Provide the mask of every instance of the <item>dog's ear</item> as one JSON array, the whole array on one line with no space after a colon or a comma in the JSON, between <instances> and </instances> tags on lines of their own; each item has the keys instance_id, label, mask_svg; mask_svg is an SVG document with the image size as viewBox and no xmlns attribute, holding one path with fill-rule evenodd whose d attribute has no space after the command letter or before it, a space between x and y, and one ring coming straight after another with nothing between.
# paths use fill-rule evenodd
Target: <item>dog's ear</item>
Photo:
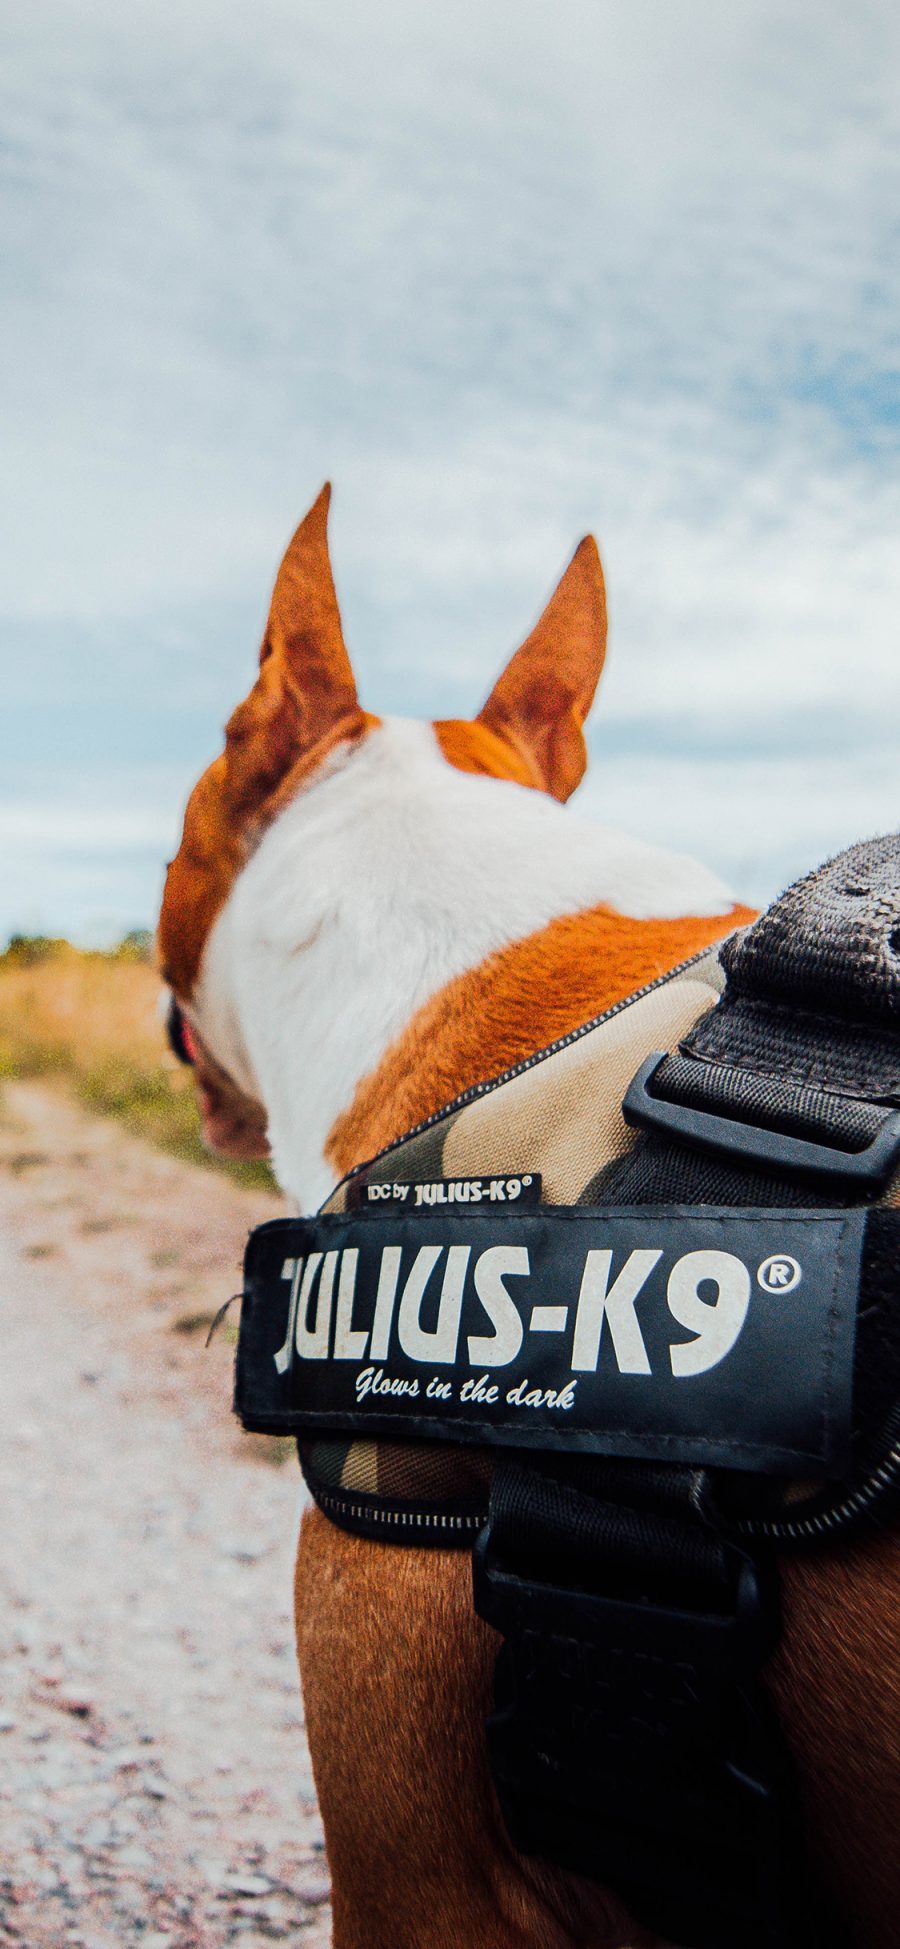
<instances>
[{"instance_id":1,"label":"dog's ear","mask_svg":"<svg viewBox=\"0 0 900 1949\"><path fill-rule=\"evenodd\" d=\"M252 691L232 715L226 728L226 788L232 812L242 813L261 808L288 773L326 740L358 732L364 720L344 639L327 544L327 522L331 488L327 483L291 540L278 571L260 655L260 674Z\"/></svg>"},{"instance_id":2,"label":"dog's ear","mask_svg":"<svg viewBox=\"0 0 900 1949\"><path fill-rule=\"evenodd\" d=\"M328 552L326 531L330 489L326 486L291 540L277 577L255 685L226 726L225 750L204 773L188 802L180 847L168 871L159 929L159 946L165 978L184 999L191 995L209 930L255 843L335 742L359 738L371 722L361 710L343 637Z\"/></svg>"},{"instance_id":3,"label":"dog's ear","mask_svg":"<svg viewBox=\"0 0 900 1949\"><path fill-rule=\"evenodd\" d=\"M332 487L327 482L288 545L276 578L260 659L261 665L272 655L281 665L288 681L302 698L309 728L306 741L312 744L335 719L357 703L356 687L345 644L328 549L327 525Z\"/></svg>"},{"instance_id":4,"label":"dog's ear","mask_svg":"<svg viewBox=\"0 0 900 1949\"><path fill-rule=\"evenodd\" d=\"M536 626L505 669L476 721L513 747L534 775L534 783L562 801L568 798L583 777L587 756L582 729L604 663L607 619L604 580L596 541L589 535L582 540Z\"/></svg>"}]
</instances>

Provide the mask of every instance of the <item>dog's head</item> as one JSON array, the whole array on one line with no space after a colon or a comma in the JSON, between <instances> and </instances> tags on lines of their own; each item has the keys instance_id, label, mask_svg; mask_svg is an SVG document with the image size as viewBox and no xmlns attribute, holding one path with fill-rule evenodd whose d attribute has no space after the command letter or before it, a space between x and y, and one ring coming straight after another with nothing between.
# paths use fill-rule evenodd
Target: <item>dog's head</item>
<instances>
[{"instance_id":1,"label":"dog's head","mask_svg":"<svg viewBox=\"0 0 900 1949\"><path fill-rule=\"evenodd\" d=\"M195 1067L207 1141L217 1149L248 1157L266 1154L266 1110L229 1073L217 1056L199 1004L198 986L209 935L243 869L278 815L328 768L347 763L380 722L361 707L344 640L327 545L329 490L326 486L291 540L278 572L254 687L226 724L224 752L205 771L188 799L180 848L168 868L158 934L162 974L174 997L169 1025L175 1044ZM505 780L566 800L580 781L587 761L582 726L591 703L605 654L606 614L603 577L595 541L583 539L537 625L510 661L477 719L436 721L433 731L443 760L459 770Z\"/></svg>"}]
</instances>

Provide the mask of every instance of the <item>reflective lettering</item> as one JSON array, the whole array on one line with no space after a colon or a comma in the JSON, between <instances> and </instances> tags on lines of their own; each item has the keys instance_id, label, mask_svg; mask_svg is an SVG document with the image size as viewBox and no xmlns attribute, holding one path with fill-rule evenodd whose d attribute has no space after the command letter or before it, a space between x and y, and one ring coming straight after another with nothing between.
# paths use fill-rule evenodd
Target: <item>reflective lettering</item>
<instances>
[{"instance_id":1,"label":"reflective lettering","mask_svg":"<svg viewBox=\"0 0 900 1949\"><path fill-rule=\"evenodd\" d=\"M488 1405L492 1405L498 1400L499 1390L497 1386L489 1384L487 1374L483 1374L477 1379L471 1378L462 1384L459 1397L461 1402L482 1402Z\"/></svg>"},{"instance_id":2,"label":"reflective lettering","mask_svg":"<svg viewBox=\"0 0 900 1949\"><path fill-rule=\"evenodd\" d=\"M635 1310L635 1301L662 1255L661 1249L637 1249L632 1251L611 1287L609 1282L612 1265L612 1251L606 1248L588 1251L579 1295L574 1338L572 1365L575 1371L595 1371L598 1363L603 1320L607 1320L620 1373L650 1374L651 1367Z\"/></svg>"},{"instance_id":3,"label":"reflective lettering","mask_svg":"<svg viewBox=\"0 0 900 1949\"><path fill-rule=\"evenodd\" d=\"M331 1251L323 1255L317 1252L310 1254L306 1261L297 1304L295 1345L298 1356L307 1359L326 1359L328 1355L334 1280L338 1251ZM313 1324L308 1323L311 1295L320 1263L321 1271Z\"/></svg>"},{"instance_id":4,"label":"reflective lettering","mask_svg":"<svg viewBox=\"0 0 900 1949\"><path fill-rule=\"evenodd\" d=\"M401 1298L398 1319L398 1335L401 1348L411 1360L442 1364L452 1363L456 1357L464 1283L471 1250L470 1246L449 1246L435 1330L425 1330L421 1324L421 1308L426 1286L444 1248L437 1246L427 1246L419 1249Z\"/></svg>"},{"instance_id":5,"label":"reflective lettering","mask_svg":"<svg viewBox=\"0 0 900 1949\"><path fill-rule=\"evenodd\" d=\"M691 1376L707 1371L719 1363L734 1346L746 1319L751 1289L750 1274L742 1260L727 1252L715 1250L698 1250L678 1259L669 1277L667 1291L669 1309L675 1321L697 1334L694 1340L672 1345L670 1349L672 1372L676 1377ZM699 1297L699 1285L709 1280L717 1286L717 1300L712 1305Z\"/></svg>"},{"instance_id":6,"label":"reflective lettering","mask_svg":"<svg viewBox=\"0 0 900 1949\"><path fill-rule=\"evenodd\" d=\"M417 1397L420 1392L418 1378L391 1377L385 1374L382 1368L375 1369L370 1366L357 1373L354 1383L358 1402L369 1394L380 1395Z\"/></svg>"},{"instance_id":7,"label":"reflective lettering","mask_svg":"<svg viewBox=\"0 0 900 1949\"><path fill-rule=\"evenodd\" d=\"M370 1350L373 1359L385 1359L388 1355L393 1315L401 1261L401 1248L397 1246L388 1246L383 1249L380 1266Z\"/></svg>"},{"instance_id":8,"label":"reflective lettering","mask_svg":"<svg viewBox=\"0 0 900 1949\"><path fill-rule=\"evenodd\" d=\"M334 1357L340 1359L361 1359L365 1357L368 1335L367 1330L352 1329L352 1317L359 1252L357 1248L347 1248L342 1252L337 1302L334 1343Z\"/></svg>"},{"instance_id":9,"label":"reflective lettering","mask_svg":"<svg viewBox=\"0 0 900 1949\"><path fill-rule=\"evenodd\" d=\"M519 1311L504 1285L504 1278L511 1276L528 1276L530 1269L528 1249L523 1246L493 1246L481 1253L474 1268L475 1290L494 1329L493 1336L468 1336L468 1354L473 1365L502 1366L514 1360L522 1345L523 1329Z\"/></svg>"},{"instance_id":10,"label":"reflective lettering","mask_svg":"<svg viewBox=\"0 0 900 1949\"><path fill-rule=\"evenodd\" d=\"M273 1356L278 1374L284 1374L290 1366L293 1354L293 1341L299 1282L304 1261L300 1259L286 1258L283 1265L281 1278L292 1280L286 1334L283 1345Z\"/></svg>"}]
</instances>

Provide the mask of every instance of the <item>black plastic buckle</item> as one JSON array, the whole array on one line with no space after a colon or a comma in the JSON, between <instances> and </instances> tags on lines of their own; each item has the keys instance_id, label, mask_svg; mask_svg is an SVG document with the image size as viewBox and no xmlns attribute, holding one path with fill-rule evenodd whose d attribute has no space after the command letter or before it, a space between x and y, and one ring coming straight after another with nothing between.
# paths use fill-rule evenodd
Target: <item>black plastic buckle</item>
<instances>
[{"instance_id":1,"label":"black plastic buckle","mask_svg":"<svg viewBox=\"0 0 900 1949\"><path fill-rule=\"evenodd\" d=\"M525 1580L495 1558L488 1527L474 1552L475 1609L505 1640L497 1659L494 1711L487 1725L494 1784L513 1844L604 1885L623 1899L639 1923L693 1949L793 1949L805 1938L790 1891L792 1822L785 1784L785 1757L776 1721L755 1679L779 1634L779 1590L751 1559L736 1552L733 1603L726 1612L682 1610Z\"/></svg>"},{"instance_id":2,"label":"black plastic buckle","mask_svg":"<svg viewBox=\"0 0 900 1949\"><path fill-rule=\"evenodd\" d=\"M651 1095L650 1087L654 1076L666 1057L666 1052L655 1051L646 1058L629 1084L622 1106L623 1119L629 1124L686 1140L724 1157L778 1171L841 1182L859 1189L873 1191L883 1188L900 1162L900 1112L887 1111L882 1125L871 1143L859 1151L849 1151L820 1142L800 1138Z\"/></svg>"}]
</instances>

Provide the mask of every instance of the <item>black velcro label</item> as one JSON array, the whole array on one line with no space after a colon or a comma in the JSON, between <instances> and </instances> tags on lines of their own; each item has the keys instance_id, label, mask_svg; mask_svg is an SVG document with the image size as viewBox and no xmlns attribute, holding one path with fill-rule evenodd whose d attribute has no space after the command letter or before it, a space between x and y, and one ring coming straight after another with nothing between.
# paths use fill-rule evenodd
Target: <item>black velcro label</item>
<instances>
[{"instance_id":1,"label":"black velcro label","mask_svg":"<svg viewBox=\"0 0 900 1949\"><path fill-rule=\"evenodd\" d=\"M422 1438L599 1453L760 1471L838 1473L847 1465L854 1339L865 1213L685 1209L482 1209L437 1204L414 1213L400 1206L265 1224L249 1238L236 1373L235 1407L246 1427L263 1431Z\"/></svg>"}]
</instances>

